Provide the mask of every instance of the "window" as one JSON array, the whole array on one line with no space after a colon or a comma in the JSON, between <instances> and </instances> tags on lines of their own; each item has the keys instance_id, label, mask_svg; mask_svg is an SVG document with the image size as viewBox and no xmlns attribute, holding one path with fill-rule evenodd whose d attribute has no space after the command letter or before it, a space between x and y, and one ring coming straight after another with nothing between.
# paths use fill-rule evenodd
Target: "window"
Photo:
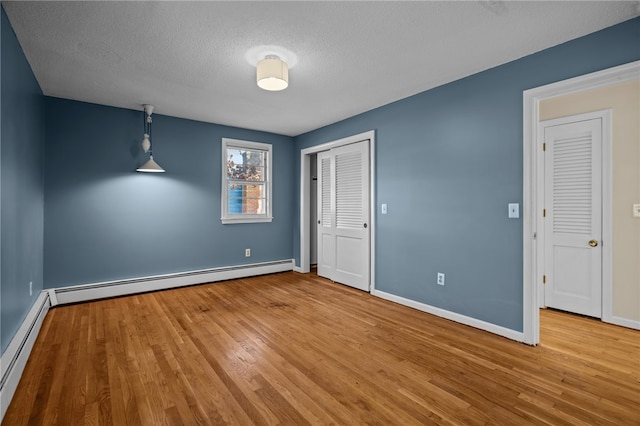
<instances>
[{"instance_id":1,"label":"window","mask_svg":"<svg viewBox=\"0 0 640 426\"><path fill-rule=\"evenodd\" d=\"M222 138L222 213L221 217L222 223L228 224L235 223L271 222L271 162L272 146L269 144Z\"/></svg>"}]
</instances>

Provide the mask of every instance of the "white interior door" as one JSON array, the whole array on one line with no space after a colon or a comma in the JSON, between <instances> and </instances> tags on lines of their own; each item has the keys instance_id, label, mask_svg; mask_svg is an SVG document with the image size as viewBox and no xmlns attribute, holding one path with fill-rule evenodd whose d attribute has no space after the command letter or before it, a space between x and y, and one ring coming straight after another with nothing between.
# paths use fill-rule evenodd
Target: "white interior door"
<instances>
[{"instance_id":1,"label":"white interior door","mask_svg":"<svg viewBox=\"0 0 640 426\"><path fill-rule=\"evenodd\" d=\"M602 314L602 151L602 118L582 119L578 116L540 122L545 145L545 189L544 248L545 306L600 318Z\"/></svg>"},{"instance_id":2,"label":"white interior door","mask_svg":"<svg viewBox=\"0 0 640 426\"><path fill-rule=\"evenodd\" d=\"M369 141L362 141L357 143L338 147L318 154L318 230L318 275L369 292L370 250L369 205Z\"/></svg>"}]
</instances>

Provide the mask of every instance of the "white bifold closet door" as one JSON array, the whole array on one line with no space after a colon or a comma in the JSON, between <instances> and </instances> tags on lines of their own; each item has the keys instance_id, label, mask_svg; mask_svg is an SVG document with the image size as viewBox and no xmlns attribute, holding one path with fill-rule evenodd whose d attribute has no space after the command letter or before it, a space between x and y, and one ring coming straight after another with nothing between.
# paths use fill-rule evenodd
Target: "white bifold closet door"
<instances>
[{"instance_id":1,"label":"white bifold closet door","mask_svg":"<svg viewBox=\"0 0 640 426\"><path fill-rule=\"evenodd\" d=\"M370 270L369 184L369 144L367 140L321 152L317 154L318 170L318 192L317 196L318 214L318 264L318 275L369 292Z\"/></svg>"}]
</instances>

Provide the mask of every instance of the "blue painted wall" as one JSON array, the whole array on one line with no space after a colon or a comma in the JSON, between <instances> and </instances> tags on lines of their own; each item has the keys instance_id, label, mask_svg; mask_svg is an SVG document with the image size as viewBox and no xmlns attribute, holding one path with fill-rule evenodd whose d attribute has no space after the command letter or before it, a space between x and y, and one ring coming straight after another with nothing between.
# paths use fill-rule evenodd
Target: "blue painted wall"
<instances>
[{"instance_id":1,"label":"blue painted wall","mask_svg":"<svg viewBox=\"0 0 640 426\"><path fill-rule=\"evenodd\" d=\"M167 172L163 174L136 173L135 168L146 160L140 147L143 131L143 112L47 97L46 101L45 196L45 227L44 274L46 288L146 276L265 261L293 258L291 231L294 209L294 142L290 137L217 125L154 114L152 139L154 158ZM220 219L221 165L221 141L223 137L273 144L273 223L222 225ZM251 259L244 258L244 248L251 248Z\"/></svg>"},{"instance_id":2,"label":"blue painted wall","mask_svg":"<svg viewBox=\"0 0 640 426\"><path fill-rule=\"evenodd\" d=\"M299 257L298 191L299 149L369 130L376 129L377 155L376 202L389 204L389 215L377 215L376 288L516 330L522 330L522 220L507 220L507 202L522 202L522 90L640 59L640 19L636 19L294 138L210 124L154 114L154 150L157 161L168 171L162 175L139 174L133 170L145 160L139 146L142 129L142 112L44 97L2 10L1 96L2 100L1 141L2 154L1 237L2 348L3 352L43 285L55 287L295 257ZM269 224L221 225L220 220L220 143L222 136L274 144L274 222ZM447 273L447 286L438 288L435 283L436 272ZM28 297L28 281L33 281L34 296ZM251 260L244 258L244 248L252 248Z\"/></svg>"},{"instance_id":3,"label":"blue painted wall","mask_svg":"<svg viewBox=\"0 0 640 426\"><path fill-rule=\"evenodd\" d=\"M1 246L0 265L0 314L1 352L5 350L21 324L43 286L43 202L42 157L44 136L43 127L43 95L5 14L2 8L0 30L1 56L1 110L0 115L1 123L0 138L1 160L0 233ZM29 296L29 282L33 282L33 295Z\"/></svg>"},{"instance_id":4,"label":"blue painted wall","mask_svg":"<svg viewBox=\"0 0 640 426\"><path fill-rule=\"evenodd\" d=\"M522 91L640 59L640 17L592 34L388 105L297 137L297 169L299 174L299 151L304 148L374 129L376 133L376 289L519 331L523 329L522 239L523 219L507 219L507 205L511 202L522 203L522 143ZM299 212L294 230L294 253L299 263ZM436 272L446 273L445 287L436 285ZM388 215L379 215L381 203L388 203Z\"/></svg>"}]
</instances>

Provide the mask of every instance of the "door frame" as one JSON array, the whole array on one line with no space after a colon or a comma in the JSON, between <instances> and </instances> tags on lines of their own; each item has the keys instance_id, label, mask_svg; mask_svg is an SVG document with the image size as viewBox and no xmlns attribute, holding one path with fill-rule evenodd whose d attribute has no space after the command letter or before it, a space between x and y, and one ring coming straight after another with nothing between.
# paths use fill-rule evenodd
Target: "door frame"
<instances>
[{"instance_id":1,"label":"door frame","mask_svg":"<svg viewBox=\"0 0 640 426\"><path fill-rule=\"evenodd\" d=\"M375 196L375 130L365 132L307 148L301 149L300 166L300 265L293 270L304 273L310 272L310 177L310 156L330 149L362 141L369 140L369 183L370 249L370 273L369 292L373 292L375 288L375 215L376 211Z\"/></svg>"},{"instance_id":2,"label":"door frame","mask_svg":"<svg viewBox=\"0 0 640 426\"><path fill-rule=\"evenodd\" d=\"M541 280L538 258L538 232L537 215L542 207L540 196L537 186L540 178L538 170L541 154L538 143L539 104L544 99L587 90L636 79L640 73L640 60L630 63L523 91L523 273L523 339L526 344L536 345L540 342L539 293L538 284ZM602 321L617 324L612 314L612 296L611 292L612 276L611 239L612 229L611 170L611 143L608 148L603 147L603 271ZM610 133L607 138L611 141Z\"/></svg>"},{"instance_id":3,"label":"door frame","mask_svg":"<svg viewBox=\"0 0 640 426\"><path fill-rule=\"evenodd\" d=\"M601 264L601 315L600 319L604 321L605 315L604 305L611 306L612 292L612 281L611 276L612 264L611 260L612 250L612 157L612 125L611 120L612 112L610 108L546 120L555 122L566 121L566 124L597 119L601 119L601 228L600 232ZM546 240L545 219L540 208L534 211L536 215L537 241L537 251L536 258L540 260L536 266L538 278L549 273L545 271L545 250L550 248ZM537 149L537 168L536 173L538 179L536 189L538 206L544 206L546 185L545 178L545 155L541 149ZM545 295L546 287L541 278L537 280L538 308L546 307L545 302ZM538 148L544 140L544 130L549 126L542 126L543 121L538 121Z\"/></svg>"}]
</instances>

